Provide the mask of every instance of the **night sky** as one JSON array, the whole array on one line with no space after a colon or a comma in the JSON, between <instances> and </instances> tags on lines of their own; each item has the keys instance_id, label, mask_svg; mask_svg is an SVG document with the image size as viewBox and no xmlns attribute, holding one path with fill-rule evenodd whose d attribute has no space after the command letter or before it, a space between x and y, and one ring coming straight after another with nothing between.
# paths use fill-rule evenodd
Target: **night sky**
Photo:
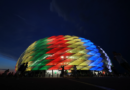
<instances>
[{"instance_id":1,"label":"night sky","mask_svg":"<svg viewBox=\"0 0 130 90\"><path fill-rule=\"evenodd\" d=\"M130 63L129 54L130 56L130 44L129 40L130 36L129 37L130 31L130 4L129 0L0 0L0 69L8 69L8 68L12 71L14 71L15 66L18 59L24 50L31 44L35 41L36 41L43 38L48 37L55 35L73 35L85 38L91 40L94 44L98 45L105 50L105 51L108 55L112 61L116 69L121 72L124 72L124 69L119 66L118 62L113 59L113 55L112 52L115 51L121 53L124 58L125 59Z\"/></svg>"}]
</instances>

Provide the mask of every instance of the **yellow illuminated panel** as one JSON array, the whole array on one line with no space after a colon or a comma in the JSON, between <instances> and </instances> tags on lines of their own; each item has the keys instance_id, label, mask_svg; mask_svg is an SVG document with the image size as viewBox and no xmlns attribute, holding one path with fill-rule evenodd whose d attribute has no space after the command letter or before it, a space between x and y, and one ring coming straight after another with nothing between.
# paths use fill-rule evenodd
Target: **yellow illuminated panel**
<instances>
[{"instance_id":1,"label":"yellow illuminated panel","mask_svg":"<svg viewBox=\"0 0 130 90\"><path fill-rule=\"evenodd\" d=\"M72 36L73 39L75 39L78 38L76 39L80 38L76 36Z\"/></svg>"},{"instance_id":2,"label":"yellow illuminated panel","mask_svg":"<svg viewBox=\"0 0 130 90\"><path fill-rule=\"evenodd\" d=\"M28 68L33 62L35 61L29 61L28 64Z\"/></svg>"},{"instance_id":3,"label":"yellow illuminated panel","mask_svg":"<svg viewBox=\"0 0 130 90\"><path fill-rule=\"evenodd\" d=\"M77 42L74 44L83 46L84 42Z\"/></svg>"},{"instance_id":4,"label":"yellow illuminated panel","mask_svg":"<svg viewBox=\"0 0 130 90\"><path fill-rule=\"evenodd\" d=\"M27 60L29 56L33 53L35 52L33 50L32 52L28 53L25 54L22 59L23 59L22 63L25 62L26 58Z\"/></svg>"},{"instance_id":5,"label":"yellow illuminated panel","mask_svg":"<svg viewBox=\"0 0 130 90\"><path fill-rule=\"evenodd\" d=\"M81 66L79 65L75 67L78 69L80 69L84 67L85 66Z\"/></svg>"},{"instance_id":6,"label":"yellow illuminated panel","mask_svg":"<svg viewBox=\"0 0 130 90\"><path fill-rule=\"evenodd\" d=\"M74 40L66 42L68 44L73 44L77 41L72 41Z\"/></svg>"},{"instance_id":7,"label":"yellow illuminated panel","mask_svg":"<svg viewBox=\"0 0 130 90\"><path fill-rule=\"evenodd\" d=\"M23 60L26 59L29 54L30 53L26 53L22 58Z\"/></svg>"},{"instance_id":8,"label":"yellow illuminated panel","mask_svg":"<svg viewBox=\"0 0 130 90\"><path fill-rule=\"evenodd\" d=\"M76 49L72 49L68 51L66 52L68 53L76 53L80 50Z\"/></svg>"},{"instance_id":9,"label":"yellow illuminated panel","mask_svg":"<svg viewBox=\"0 0 130 90\"><path fill-rule=\"evenodd\" d=\"M73 44L66 47L73 48L75 48L79 45Z\"/></svg>"},{"instance_id":10,"label":"yellow illuminated panel","mask_svg":"<svg viewBox=\"0 0 130 90\"><path fill-rule=\"evenodd\" d=\"M85 55L82 56L78 59L85 60L87 59L87 56Z\"/></svg>"},{"instance_id":11,"label":"yellow illuminated panel","mask_svg":"<svg viewBox=\"0 0 130 90\"><path fill-rule=\"evenodd\" d=\"M76 59L80 58L80 56L76 56L75 54L71 56L67 59Z\"/></svg>"},{"instance_id":12,"label":"yellow illuminated panel","mask_svg":"<svg viewBox=\"0 0 130 90\"><path fill-rule=\"evenodd\" d=\"M28 51L30 49L35 46L36 42L36 41L30 45L26 50Z\"/></svg>"},{"instance_id":13,"label":"yellow illuminated panel","mask_svg":"<svg viewBox=\"0 0 130 90\"><path fill-rule=\"evenodd\" d=\"M63 37L67 38L72 37L70 35L66 35Z\"/></svg>"},{"instance_id":14,"label":"yellow illuminated panel","mask_svg":"<svg viewBox=\"0 0 130 90\"><path fill-rule=\"evenodd\" d=\"M85 54L85 56L88 51L85 49L83 50L81 50L77 53L84 54Z\"/></svg>"},{"instance_id":15,"label":"yellow illuminated panel","mask_svg":"<svg viewBox=\"0 0 130 90\"><path fill-rule=\"evenodd\" d=\"M86 47L82 45L81 46L77 46L76 48L81 49L85 49Z\"/></svg>"},{"instance_id":16,"label":"yellow illuminated panel","mask_svg":"<svg viewBox=\"0 0 130 90\"><path fill-rule=\"evenodd\" d=\"M67 65L78 65L83 62L85 61L83 60L80 59L76 60L69 64Z\"/></svg>"},{"instance_id":17,"label":"yellow illuminated panel","mask_svg":"<svg viewBox=\"0 0 130 90\"><path fill-rule=\"evenodd\" d=\"M90 60L88 60L84 62L79 65L88 65L93 61Z\"/></svg>"},{"instance_id":18,"label":"yellow illuminated panel","mask_svg":"<svg viewBox=\"0 0 130 90\"><path fill-rule=\"evenodd\" d=\"M25 71L31 71L32 69L32 67L28 67Z\"/></svg>"},{"instance_id":19,"label":"yellow illuminated panel","mask_svg":"<svg viewBox=\"0 0 130 90\"><path fill-rule=\"evenodd\" d=\"M30 56L24 61L27 62L33 58L33 56Z\"/></svg>"},{"instance_id":20,"label":"yellow illuminated panel","mask_svg":"<svg viewBox=\"0 0 130 90\"><path fill-rule=\"evenodd\" d=\"M88 70L93 67L91 66L87 66L85 67L84 67L80 70Z\"/></svg>"},{"instance_id":21,"label":"yellow illuminated panel","mask_svg":"<svg viewBox=\"0 0 130 90\"><path fill-rule=\"evenodd\" d=\"M82 43L81 40L82 39L74 39L73 41Z\"/></svg>"}]
</instances>

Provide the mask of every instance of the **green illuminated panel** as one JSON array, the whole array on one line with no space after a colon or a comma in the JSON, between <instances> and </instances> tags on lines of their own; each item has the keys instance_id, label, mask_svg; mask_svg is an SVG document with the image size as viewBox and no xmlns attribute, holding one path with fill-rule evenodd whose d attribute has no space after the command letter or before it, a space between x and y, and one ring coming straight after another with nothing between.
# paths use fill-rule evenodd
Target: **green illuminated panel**
<instances>
[{"instance_id":1,"label":"green illuminated panel","mask_svg":"<svg viewBox=\"0 0 130 90\"><path fill-rule=\"evenodd\" d=\"M32 54L29 56L34 56L38 54L36 53L40 53L44 54L48 51L51 50L47 48L47 49L36 51Z\"/></svg>"},{"instance_id":2,"label":"green illuminated panel","mask_svg":"<svg viewBox=\"0 0 130 90\"><path fill-rule=\"evenodd\" d=\"M48 46L51 46L49 45L45 45L43 46L44 45L37 47L34 49L32 49L36 51L38 49L43 50L47 49Z\"/></svg>"},{"instance_id":3,"label":"green illuminated panel","mask_svg":"<svg viewBox=\"0 0 130 90\"><path fill-rule=\"evenodd\" d=\"M38 57L38 59L36 60L41 60L46 58L49 54L43 54L42 56Z\"/></svg>"},{"instance_id":4,"label":"green illuminated panel","mask_svg":"<svg viewBox=\"0 0 130 90\"><path fill-rule=\"evenodd\" d=\"M38 62L36 64L35 62L30 65L28 66L30 67L37 66Z\"/></svg>"},{"instance_id":5,"label":"green illuminated panel","mask_svg":"<svg viewBox=\"0 0 130 90\"><path fill-rule=\"evenodd\" d=\"M38 65L37 67L35 67L31 70L39 70L39 69Z\"/></svg>"},{"instance_id":6,"label":"green illuminated panel","mask_svg":"<svg viewBox=\"0 0 130 90\"><path fill-rule=\"evenodd\" d=\"M40 69L38 70L47 70L51 67L53 66L45 66Z\"/></svg>"},{"instance_id":7,"label":"green illuminated panel","mask_svg":"<svg viewBox=\"0 0 130 90\"><path fill-rule=\"evenodd\" d=\"M44 60L37 65L39 66L43 66L50 62L49 60Z\"/></svg>"}]
</instances>

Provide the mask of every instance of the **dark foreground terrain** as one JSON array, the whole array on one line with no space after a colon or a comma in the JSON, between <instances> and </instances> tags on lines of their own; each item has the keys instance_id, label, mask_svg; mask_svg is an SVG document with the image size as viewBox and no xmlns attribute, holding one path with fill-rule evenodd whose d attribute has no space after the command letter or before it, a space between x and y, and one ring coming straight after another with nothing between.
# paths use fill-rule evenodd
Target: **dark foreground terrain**
<instances>
[{"instance_id":1,"label":"dark foreground terrain","mask_svg":"<svg viewBox=\"0 0 130 90\"><path fill-rule=\"evenodd\" d=\"M119 78L113 77L101 77L85 78L81 78L77 79L73 78L30 78L24 77L26 78L21 78L18 80L15 78L4 78L0 77L0 90L28 90L26 89L31 90L46 90L44 89L49 90L82 90L80 89L87 90L130 90L130 78L123 77Z\"/></svg>"}]
</instances>

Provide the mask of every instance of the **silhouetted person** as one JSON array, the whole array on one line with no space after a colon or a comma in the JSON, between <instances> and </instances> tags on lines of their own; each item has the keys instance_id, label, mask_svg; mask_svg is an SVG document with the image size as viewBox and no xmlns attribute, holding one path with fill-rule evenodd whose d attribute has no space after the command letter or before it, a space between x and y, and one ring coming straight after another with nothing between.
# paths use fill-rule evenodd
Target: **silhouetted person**
<instances>
[{"instance_id":1,"label":"silhouetted person","mask_svg":"<svg viewBox=\"0 0 130 90\"><path fill-rule=\"evenodd\" d=\"M24 67L25 62L24 64L23 62L23 64L21 64L16 73L17 77L18 79L19 77L19 73L20 75Z\"/></svg>"},{"instance_id":2,"label":"silhouetted person","mask_svg":"<svg viewBox=\"0 0 130 90\"><path fill-rule=\"evenodd\" d=\"M62 68L61 75L61 77L64 77L64 66L60 67Z\"/></svg>"},{"instance_id":3,"label":"silhouetted person","mask_svg":"<svg viewBox=\"0 0 130 90\"><path fill-rule=\"evenodd\" d=\"M21 72L23 70L25 62L24 64L23 62L22 66L21 64L18 70L19 71Z\"/></svg>"},{"instance_id":4,"label":"silhouetted person","mask_svg":"<svg viewBox=\"0 0 130 90\"><path fill-rule=\"evenodd\" d=\"M25 63L21 71L21 76L22 76L26 73L24 73L28 65L28 61L26 64Z\"/></svg>"},{"instance_id":5,"label":"silhouetted person","mask_svg":"<svg viewBox=\"0 0 130 90\"><path fill-rule=\"evenodd\" d=\"M130 74L130 66L127 61L123 58L121 54L116 52L113 52L114 56L114 60L115 58L116 62L117 60L121 67L122 67L128 71Z\"/></svg>"}]
</instances>

